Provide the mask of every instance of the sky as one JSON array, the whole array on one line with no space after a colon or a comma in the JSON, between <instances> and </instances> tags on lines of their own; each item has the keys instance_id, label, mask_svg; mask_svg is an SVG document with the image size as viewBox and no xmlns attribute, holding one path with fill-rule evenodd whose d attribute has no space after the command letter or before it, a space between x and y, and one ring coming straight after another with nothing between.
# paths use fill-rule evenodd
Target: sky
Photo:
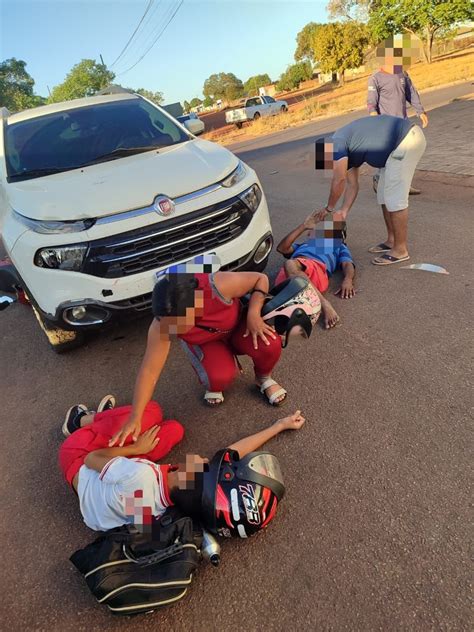
<instances>
[{"instance_id":1,"label":"sky","mask_svg":"<svg viewBox=\"0 0 474 632\"><path fill-rule=\"evenodd\" d=\"M268 73L273 81L294 61L297 34L309 21L326 22L326 0L216 0L212 2L185 0L174 18L153 47L134 68L126 72L143 54L163 28L179 0L0 0L0 61L14 57L27 62L27 70L35 81L35 93L47 97L48 89L62 82L72 66L86 58L98 59L101 53L105 64L118 74L114 82L127 87L140 88L163 92L166 103L189 100L196 96L202 97L202 90L205 79L215 72L232 72L243 81L256 74ZM151 1L153 2L138 34L120 59L113 64L135 29Z\"/></svg>"}]
</instances>

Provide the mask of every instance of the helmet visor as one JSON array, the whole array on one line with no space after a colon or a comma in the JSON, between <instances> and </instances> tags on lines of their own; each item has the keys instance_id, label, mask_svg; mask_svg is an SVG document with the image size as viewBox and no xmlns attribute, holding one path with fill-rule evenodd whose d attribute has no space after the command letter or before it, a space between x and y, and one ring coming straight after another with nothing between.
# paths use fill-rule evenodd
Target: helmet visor
<instances>
[{"instance_id":1,"label":"helmet visor","mask_svg":"<svg viewBox=\"0 0 474 632\"><path fill-rule=\"evenodd\" d=\"M268 486L280 499L284 492L284 482L279 463L276 457L268 453L251 453L237 463L237 472L238 476L244 479L252 481L261 485Z\"/></svg>"}]
</instances>

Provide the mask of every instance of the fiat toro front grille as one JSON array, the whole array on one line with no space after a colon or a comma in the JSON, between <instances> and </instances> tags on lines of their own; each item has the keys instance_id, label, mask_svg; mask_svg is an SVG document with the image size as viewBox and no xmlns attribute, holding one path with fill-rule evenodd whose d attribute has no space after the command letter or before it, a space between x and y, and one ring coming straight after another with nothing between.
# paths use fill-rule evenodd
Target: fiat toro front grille
<instances>
[{"instance_id":1,"label":"fiat toro front grille","mask_svg":"<svg viewBox=\"0 0 474 632\"><path fill-rule=\"evenodd\" d=\"M167 266L213 249L226 243L241 235L252 219L252 213L238 197L228 200L182 216L176 216L142 228L90 242L82 271L88 274L105 278L119 278Z\"/></svg>"}]
</instances>

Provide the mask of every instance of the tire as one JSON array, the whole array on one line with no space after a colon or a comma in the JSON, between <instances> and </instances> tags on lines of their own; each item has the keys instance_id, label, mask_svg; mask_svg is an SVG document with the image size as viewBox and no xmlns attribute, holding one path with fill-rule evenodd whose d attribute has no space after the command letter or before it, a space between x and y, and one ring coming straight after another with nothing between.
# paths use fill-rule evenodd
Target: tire
<instances>
[{"instance_id":1,"label":"tire","mask_svg":"<svg viewBox=\"0 0 474 632\"><path fill-rule=\"evenodd\" d=\"M45 320L38 311L32 304L31 306L40 327L45 335L52 350L56 353L60 354L79 347L85 342L85 336L83 332L64 330Z\"/></svg>"},{"instance_id":2,"label":"tire","mask_svg":"<svg viewBox=\"0 0 474 632\"><path fill-rule=\"evenodd\" d=\"M281 105L280 112L282 113L286 113L288 111L288 107L284 105L282 107Z\"/></svg>"},{"instance_id":3,"label":"tire","mask_svg":"<svg viewBox=\"0 0 474 632\"><path fill-rule=\"evenodd\" d=\"M243 125L243 123L242 122L239 122L235 123L235 124L238 129L241 129Z\"/></svg>"},{"instance_id":4,"label":"tire","mask_svg":"<svg viewBox=\"0 0 474 632\"><path fill-rule=\"evenodd\" d=\"M253 121L256 121L261 118L261 116L259 112L256 112L253 118Z\"/></svg>"}]
</instances>

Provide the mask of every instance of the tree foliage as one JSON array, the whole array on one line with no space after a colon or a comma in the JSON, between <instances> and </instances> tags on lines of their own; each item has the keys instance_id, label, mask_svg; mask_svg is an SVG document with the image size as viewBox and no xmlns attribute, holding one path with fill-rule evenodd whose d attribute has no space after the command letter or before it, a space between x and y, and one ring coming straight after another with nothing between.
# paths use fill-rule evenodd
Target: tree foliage
<instances>
[{"instance_id":1,"label":"tree foliage","mask_svg":"<svg viewBox=\"0 0 474 632\"><path fill-rule=\"evenodd\" d=\"M213 100L210 96L206 96L203 102L204 107L208 107L212 106L214 102Z\"/></svg>"},{"instance_id":2,"label":"tree foliage","mask_svg":"<svg viewBox=\"0 0 474 632\"><path fill-rule=\"evenodd\" d=\"M318 30L323 25L318 23L310 22L296 35L297 47L294 56L296 62L304 60L314 62L314 44Z\"/></svg>"},{"instance_id":3,"label":"tree foliage","mask_svg":"<svg viewBox=\"0 0 474 632\"><path fill-rule=\"evenodd\" d=\"M361 22L367 22L369 11L372 3L371 0L329 0L326 8L330 19L355 20Z\"/></svg>"},{"instance_id":4,"label":"tree foliage","mask_svg":"<svg viewBox=\"0 0 474 632\"><path fill-rule=\"evenodd\" d=\"M194 97L191 101L190 103L190 107L193 108L200 106L203 103L201 99L197 97Z\"/></svg>"},{"instance_id":5,"label":"tree foliage","mask_svg":"<svg viewBox=\"0 0 474 632\"><path fill-rule=\"evenodd\" d=\"M158 91L159 92L155 92L151 91L141 88L138 89L134 91L137 93L158 105L162 104L164 100L163 93Z\"/></svg>"},{"instance_id":6,"label":"tree foliage","mask_svg":"<svg viewBox=\"0 0 474 632\"><path fill-rule=\"evenodd\" d=\"M340 76L340 84L344 83L344 74L347 69L356 68L363 64L365 52L369 41L367 28L363 24L353 21L337 22L324 25L318 29L317 36L314 42L314 56L322 72L338 72Z\"/></svg>"},{"instance_id":7,"label":"tree foliage","mask_svg":"<svg viewBox=\"0 0 474 632\"><path fill-rule=\"evenodd\" d=\"M244 91L247 96L252 96L258 94L259 88L270 84L271 80L268 74L267 73L261 74L250 77L244 84Z\"/></svg>"},{"instance_id":8,"label":"tree foliage","mask_svg":"<svg viewBox=\"0 0 474 632\"><path fill-rule=\"evenodd\" d=\"M68 74L63 83L55 86L48 100L50 103L69 100L93 95L96 92L106 87L113 81L115 74L102 65L91 59L83 59L80 63L76 64Z\"/></svg>"},{"instance_id":9,"label":"tree foliage","mask_svg":"<svg viewBox=\"0 0 474 632\"><path fill-rule=\"evenodd\" d=\"M441 36L450 30L456 24L474 19L474 11L470 0L374 0L371 7L369 22L369 26L373 39L379 42L392 34L399 33L405 31L416 35L423 42L423 50L426 61L431 62L433 41L435 36Z\"/></svg>"},{"instance_id":10,"label":"tree foliage","mask_svg":"<svg viewBox=\"0 0 474 632\"><path fill-rule=\"evenodd\" d=\"M186 100L185 100L183 104L183 108L184 112L188 113L190 111L191 107L190 103Z\"/></svg>"},{"instance_id":11,"label":"tree foliage","mask_svg":"<svg viewBox=\"0 0 474 632\"><path fill-rule=\"evenodd\" d=\"M0 107L5 107L12 112L15 112L45 104L45 99L34 94L34 80L29 74L26 69L26 62L15 58L11 58L0 63Z\"/></svg>"},{"instance_id":12,"label":"tree foliage","mask_svg":"<svg viewBox=\"0 0 474 632\"><path fill-rule=\"evenodd\" d=\"M219 73L211 75L204 83L203 92L205 97L209 96L215 100L220 99L224 99L228 101L234 100L242 96L244 91L242 81L236 77L233 73Z\"/></svg>"},{"instance_id":13,"label":"tree foliage","mask_svg":"<svg viewBox=\"0 0 474 632\"><path fill-rule=\"evenodd\" d=\"M281 75L277 85L277 90L291 90L298 87L301 82L312 78L313 72L312 66L310 61L301 61L288 67L285 72Z\"/></svg>"}]
</instances>

